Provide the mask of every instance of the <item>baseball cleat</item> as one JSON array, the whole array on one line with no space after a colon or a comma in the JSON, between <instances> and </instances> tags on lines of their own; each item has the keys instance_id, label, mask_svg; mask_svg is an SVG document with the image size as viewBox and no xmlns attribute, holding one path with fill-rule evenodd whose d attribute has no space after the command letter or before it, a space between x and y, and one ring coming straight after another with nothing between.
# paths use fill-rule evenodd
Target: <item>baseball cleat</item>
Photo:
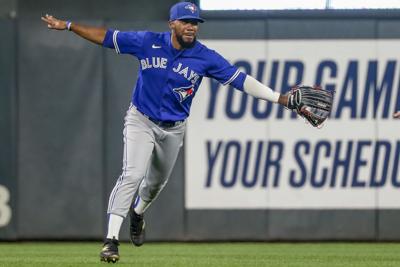
<instances>
[{"instance_id":1,"label":"baseball cleat","mask_svg":"<svg viewBox=\"0 0 400 267\"><path fill-rule=\"evenodd\" d=\"M130 238L132 242L135 246L140 246L144 243L145 233L145 222L143 216L144 215L139 215L135 212L133 208L132 208L130 212Z\"/></svg>"},{"instance_id":2,"label":"baseball cleat","mask_svg":"<svg viewBox=\"0 0 400 267\"><path fill-rule=\"evenodd\" d=\"M100 260L105 262L110 263L110 262L115 263L119 260L119 256L118 249L119 244L118 240L114 239L106 239L106 240L100 253Z\"/></svg>"}]
</instances>

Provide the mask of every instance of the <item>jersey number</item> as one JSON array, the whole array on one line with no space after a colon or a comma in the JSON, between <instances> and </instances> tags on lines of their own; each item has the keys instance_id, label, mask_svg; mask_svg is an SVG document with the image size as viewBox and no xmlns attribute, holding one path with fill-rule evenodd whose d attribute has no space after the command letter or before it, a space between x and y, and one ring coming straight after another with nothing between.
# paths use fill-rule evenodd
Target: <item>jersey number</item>
<instances>
[{"instance_id":1,"label":"jersey number","mask_svg":"<svg viewBox=\"0 0 400 267\"><path fill-rule=\"evenodd\" d=\"M8 204L10 197L10 193L8 189L4 186L0 185L0 227L3 227L8 225L11 219L11 209L9 205Z\"/></svg>"}]
</instances>

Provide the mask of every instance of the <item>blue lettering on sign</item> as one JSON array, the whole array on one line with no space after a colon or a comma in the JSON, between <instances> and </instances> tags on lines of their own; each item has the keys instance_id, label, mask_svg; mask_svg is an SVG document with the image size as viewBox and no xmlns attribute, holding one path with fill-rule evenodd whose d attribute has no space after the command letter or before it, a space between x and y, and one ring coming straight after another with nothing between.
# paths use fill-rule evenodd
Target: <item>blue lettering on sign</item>
<instances>
[{"instance_id":1,"label":"blue lettering on sign","mask_svg":"<svg viewBox=\"0 0 400 267\"><path fill-rule=\"evenodd\" d=\"M400 141L397 141L396 147L394 155L395 155L393 162L394 162L392 174L392 185L397 188L400 187L400 176L399 172L400 158Z\"/></svg>"},{"instance_id":2,"label":"blue lettering on sign","mask_svg":"<svg viewBox=\"0 0 400 267\"><path fill-rule=\"evenodd\" d=\"M315 146L311 172L311 185L316 188L324 187L327 181L328 175L328 169L323 167L322 171L322 175L323 176L319 177L317 172L319 159L323 156L328 159L331 153L331 146L329 142L327 141L321 141L319 142L318 142L316 146ZM325 150L325 154L321 153L321 150Z\"/></svg>"},{"instance_id":3,"label":"blue lettering on sign","mask_svg":"<svg viewBox=\"0 0 400 267\"><path fill-rule=\"evenodd\" d=\"M341 151L342 147L342 141L337 141L336 144L336 148L333 160L333 165L331 178L330 187L336 187L336 181L338 170L343 169L343 171L341 187L346 187L349 175L350 164L351 160L351 156L353 145L353 141L348 141L347 143L347 147L345 156L342 158L340 158Z\"/></svg>"},{"instance_id":4,"label":"blue lettering on sign","mask_svg":"<svg viewBox=\"0 0 400 267\"><path fill-rule=\"evenodd\" d=\"M374 152L373 153L374 156L372 161L372 165L370 181L370 187L382 187L386 182L390 159L391 146L390 142L386 141L377 141ZM380 155L383 150L385 156L383 161L383 165L381 174L378 174L377 167L379 161Z\"/></svg>"},{"instance_id":5,"label":"blue lettering on sign","mask_svg":"<svg viewBox=\"0 0 400 267\"><path fill-rule=\"evenodd\" d=\"M337 66L336 62L328 60L320 62L317 68L317 71L315 83L317 85L322 85L323 83L323 76L325 72L325 70L329 70L329 77L332 78L336 78L337 76ZM324 85L324 89L326 89L330 91L336 91L336 84L332 83L325 83Z\"/></svg>"},{"instance_id":6,"label":"blue lettering on sign","mask_svg":"<svg viewBox=\"0 0 400 267\"><path fill-rule=\"evenodd\" d=\"M238 174L239 162L241 154L241 146L239 142L237 141L229 141L226 145L225 151L224 152L223 163L221 171L221 184L225 187L231 187L235 185L237 178ZM227 178L226 173L227 175L227 170L228 160L229 156L232 156L234 160L234 164L230 167L233 168L232 176Z\"/></svg>"},{"instance_id":7,"label":"blue lettering on sign","mask_svg":"<svg viewBox=\"0 0 400 267\"><path fill-rule=\"evenodd\" d=\"M222 141L218 141L217 144L217 148L216 146L215 151L212 151L212 143L211 141L207 141L206 144L207 155L208 161L208 169L206 183L206 187L210 187L211 185L211 176L214 170L215 165L217 157L219 153L222 143Z\"/></svg>"},{"instance_id":8,"label":"blue lettering on sign","mask_svg":"<svg viewBox=\"0 0 400 267\"><path fill-rule=\"evenodd\" d=\"M307 141L300 141L296 143L294 150L294 156L296 163L297 163L301 173L299 178L295 178L296 172L295 170L291 170L289 176L290 185L293 187L300 187L304 186L306 181L307 175L307 170L305 164L303 160L304 155L306 155L310 154L310 143ZM304 150L304 154L302 157L302 155L300 150Z\"/></svg>"},{"instance_id":9,"label":"blue lettering on sign","mask_svg":"<svg viewBox=\"0 0 400 267\"><path fill-rule=\"evenodd\" d=\"M232 139L231 141L217 141L215 145L210 141L206 141L206 146L208 161L208 168L206 178L205 187L212 187L214 181L219 181L221 186L228 188L235 186L239 182L245 187L253 187L258 184L265 188L269 186L269 179L271 176L272 186L277 187L279 184L279 179L281 175L281 160L283 155L284 145L282 141L256 141L257 145L253 145L254 141L248 141L244 144ZM250 158L255 154L255 159L252 164ZM265 170L261 179L260 175L260 170ZM264 161L260 160L265 157ZM239 172L240 165L242 168Z\"/></svg>"},{"instance_id":10,"label":"blue lettering on sign","mask_svg":"<svg viewBox=\"0 0 400 267\"><path fill-rule=\"evenodd\" d=\"M242 173L241 176L243 186L246 187L250 188L254 186L256 184L259 171L260 161L261 161L262 149L263 145L262 141L259 141L258 143L256 155L255 170L253 175L250 175L248 171L249 168L248 168L250 160L250 155L252 151L253 142L251 141L247 141L246 144L245 156Z\"/></svg>"},{"instance_id":11,"label":"blue lettering on sign","mask_svg":"<svg viewBox=\"0 0 400 267\"><path fill-rule=\"evenodd\" d=\"M351 113L351 118L356 118L357 114L357 100L358 78L358 61L350 61L346 74L345 78L338 103L335 117L339 119L344 108L348 108ZM350 96L348 96L348 90L350 90Z\"/></svg>"},{"instance_id":12,"label":"blue lettering on sign","mask_svg":"<svg viewBox=\"0 0 400 267\"><path fill-rule=\"evenodd\" d=\"M262 153L263 151L263 142L258 140L258 144L257 148L255 165L253 175L248 174L248 168L250 160L250 156L253 142L252 141L248 141L246 145L246 154L243 168L242 177L242 182L244 187L250 188L255 186L257 182L260 166Z\"/></svg>"},{"instance_id":13,"label":"blue lettering on sign","mask_svg":"<svg viewBox=\"0 0 400 267\"><path fill-rule=\"evenodd\" d=\"M381 61L371 60L366 63L350 59L344 67L344 75L343 80L338 80L339 67L338 63L332 60L324 60L318 63L314 71L307 68L307 72L314 72L314 78L315 84L320 85L329 90L336 91L334 109L331 115L332 119L336 119L346 116L351 119L364 119L368 117L375 118L379 117L385 119L390 118L392 113L400 109L400 88L399 73L397 61L393 60ZM278 119L283 119L285 112L282 106L259 100L247 95L228 86L228 92L220 93L221 85L213 79L209 79L209 87L210 91L206 115L206 119L215 119L218 97L224 97L224 114L227 118L238 120L242 118L249 112L256 119L269 119L272 113ZM283 94L289 91L291 87L303 82L306 66L303 61L295 60L280 61L276 60L270 62L263 60L258 61L254 66L247 60L241 60L233 63L244 72L255 77L258 81L264 81L264 74L268 72L266 85ZM297 118L296 113L291 113L291 118ZM383 69L381 78L378 74L380 69ZM392 88L397 81L398 88ZM278 77L282 77L279 86ZM367 73L362 72L365 68Z\"/></svg>"},{"instance_id":14,"label":"blue lettering on sign","mask_svg":"<svg viewBox=\"0 0 400 267\"><path fill-rule=\"evenodd\" d=\"M283 143L279 141L270 141L268 147L266 155L266 158L264 166L264 173L262 185L263 187L267 187L268 186L269 170L273 168L275 169L275 175L270 177L273 177L273 185L274 187L278 187L279 183L279 178L281 166L280 160L281 161L283 153ZM277 155L274 159L273 155L274 151Z\"/></svg>"},{"instance_id":15,"label":"blue lettering on sign","mask_svg":"<svg viewBox=\"0 0 400 267\"><path fill-rule=\"evenodd\" d=\"M363 181L359 181L359 170L362 166L366 166L367 164L367 160L362 158L362 156L363 148L367 146L371 146L372 141L359 141L358 144L356 152L355 160L355 164L353 174L352 187L365 187L365 182Z\"/></svg>"},{"instance_id":16,"label":"blue lettering on sign","mask_svg":"<svg viewBox=\"0 0 400 267\"><path fill-rule=\"evenodd\" d=\"M386 140L335 141L321 140L314 142L300 140L294 144L293 148L285 152L284 142L277 140L266 141L262 140L249 140L245 141L231 140L227 141L220 140L216 141L207 141L205 145L208 161L208 168L205 179L205 188L220 186L227 189L239 186L246 188L252 188L256 187L265 188L271 187L276 188L284 184L294 188L310 187L318 189L323 188L378 188L386 186L400 187L399 167L400 155L400 140L393 142ZM285 172L283 171L285 162L282 156L286 154L291 154L293 166L287 167Z\"/></svg>"},{"instance_id":17,"label":"blue lettering on sign","mask_svg":"<svg viewBox=\"0 0 400 267\"><path fill-rule=\"evenodd\" d=\"M383 106L383 113L382 118L388 118L389 114L390 101L390 97L392 93L396 63L395 61L390 61L387 63L382 82L378 87L378 80L377 76L378 70L378 61L370 61L368 65L367 77L362 105L361 118L366 118L367 114L368 107L370 102L369 98L371 94L370 92L372 91L373 99L373 118L376 118L378 106L383 93L386 92L384 101Z\"/></svg>"}]
</instances>

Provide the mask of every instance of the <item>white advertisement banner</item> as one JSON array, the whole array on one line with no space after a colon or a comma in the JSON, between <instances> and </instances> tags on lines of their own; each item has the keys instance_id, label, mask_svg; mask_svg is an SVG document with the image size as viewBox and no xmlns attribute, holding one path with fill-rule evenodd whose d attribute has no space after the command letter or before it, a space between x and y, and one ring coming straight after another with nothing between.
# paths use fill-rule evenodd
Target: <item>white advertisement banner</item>
<instances>
[{"instance_id":1,"label":"white advertisement banner","mask_svg":"<svg viewBox=\"0 0 400 267\"><path fill-rule=\"evenodd\" d=\"M285 92L295 84L318 85L335 92L334 106L330 117L322 129L315 128L279 105L256 99L228 86L223 86L214 80L204 79L193 103L186 133L185 154L185 207L190 209L351 209L400 208L400 121L392 118L393 111L400 110L400 40L274 40L270 41L260 40L247 41L239 40L203 41L209 47L216 50L243 71L279 92Z\"/></svg>"}]
</instances>

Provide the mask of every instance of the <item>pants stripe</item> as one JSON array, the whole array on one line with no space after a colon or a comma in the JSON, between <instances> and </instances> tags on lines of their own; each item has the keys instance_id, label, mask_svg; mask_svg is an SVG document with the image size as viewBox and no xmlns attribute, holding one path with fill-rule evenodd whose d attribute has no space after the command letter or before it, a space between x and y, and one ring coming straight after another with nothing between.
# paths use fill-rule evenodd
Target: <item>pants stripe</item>
<instances>
[{"instance_id":1,"label":"pants stripe","mask_svg":"<svg viewBox=\"0 0 400 267\"><path fill-rule=\"evenodd\" d=\"M120 187L123 182L126 172L128 159L127 154L127 136L126 138L127 132L127 125L126 127L126 131L124 134L124 146L125 160L123 166L123 172L119 178L110 196L109 204L108 208L108 212L110 212L112 209L114 202L116 194Z\"/></svg>"}]
</instances>

